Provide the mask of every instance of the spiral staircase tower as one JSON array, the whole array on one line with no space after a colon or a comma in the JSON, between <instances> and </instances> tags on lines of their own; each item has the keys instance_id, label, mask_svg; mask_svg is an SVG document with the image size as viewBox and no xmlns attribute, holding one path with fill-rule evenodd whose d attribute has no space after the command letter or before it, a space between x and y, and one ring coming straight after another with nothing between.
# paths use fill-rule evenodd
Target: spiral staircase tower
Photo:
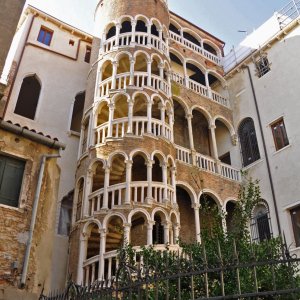
<instances>
[{"instance_id":1,"label":"spiral staircase tower","mask_svg":"<svg viewBox=\"0 0 300 300\"><path fill-rule=\"evenodd\" d=\"M170 49L170 14L166 0L101 0L97 6L95 14L95 37L93 45L91 69L88 79L76 178L73 225L70 241L70 272L74 274L78 283L90 284L97 279L109 279L114 275L117 265L117 249L125 242L137 247L154 244L157 249L167 244L174 248L178 248L177 242L180 234L180 213L185 219L185 227L189 227L189 217L194 221L194 240L199 240L200 223L199 219L199 204L192 200L190 207L181 211L177 201L177 195L184 198L188 192L191 198L200 192L201 178L198 173L201 169L213 173L218 171L225 181L227 169L218 162L197 154L192 143L190 151L176 145L174 139L174 121L176 108L172 95L172 85L185 82L186 88L194 88L193 92L202 90L187 77L183 79L172 71ZM185 180L189 185L195 185L196 192L176 191L176 185ZM206 97L215 97L215 102L223 98L207 88ZM196 216L189 216L188 208L197 211ZM238 176L231 168L228 172L231 177ZM197 178L192 174L197 167ZM214 64L212 56L206 55ZM178 165L181 172L178 180ZM189 162L191 169L185 167ZM185 116L189 120L189 112Z\"/></svg>"}]
</instances>

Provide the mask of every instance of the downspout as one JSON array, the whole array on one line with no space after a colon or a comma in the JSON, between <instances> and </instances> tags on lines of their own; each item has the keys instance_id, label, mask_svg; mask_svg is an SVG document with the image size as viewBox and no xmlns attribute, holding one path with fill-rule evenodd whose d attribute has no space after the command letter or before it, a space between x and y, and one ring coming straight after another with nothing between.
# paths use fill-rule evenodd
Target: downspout
<instances>
[{"instance_id":1,"label":"downspout","mask_svg":"<svg viewBox=\"0 0 300 300\"><path fill-rule=\"evenodd\" d=\"M57 158L61 157L60 150L62 149L59 149L59 153L57 154L50 154L42 155L40 168L36 191L35 194L33 206L32 210L32 214L30 227L28 240L27 242L25 255L22 273L20 287L25 288L28 269L30 254L32 243L34 230L35 226L38 207L43 178L46 160L52 158Z\"/></svg>"},{"instance_id":2,"label":"downspout","mask_svg":"<svg viewBox=\"0 0 300 300\"><path fill-rule=\"evenodd\" d=\"M254 86L250 69L248 65L246 65L242 68L246 68L248 72L252 92L254 101L260 129L262 139L263 147L265 155L267 168L270 184L273 201L275 210L276 219L278 228L279 236L281 237L282 232L281 231L281 226L279 216L277 203L274 186L273 181L273 179L270 166L269 158L267 152L266 144L265 139L263 132L263 129L259 110L258 105L256 94Z\"/></svg>"}]
</instances>

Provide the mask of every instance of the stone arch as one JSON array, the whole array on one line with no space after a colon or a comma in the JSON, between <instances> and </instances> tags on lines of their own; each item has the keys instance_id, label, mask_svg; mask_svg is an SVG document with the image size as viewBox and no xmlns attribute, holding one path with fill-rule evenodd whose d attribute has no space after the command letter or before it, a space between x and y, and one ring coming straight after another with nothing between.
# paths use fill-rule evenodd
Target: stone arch
<instances>
[{"instance_id":1,"label":"stone arch","mask_svg":"<svg viewBox=\"0 0 300 300\"><path fill-rule=\"evenodd\" d=\"M131 224L130 233L130 244L133 246L142 246L147 245L148 241L147 237L148 227L149 222L151 218L149 213L144 209L140 208L136 208L135 210L131 211L128 217L129 223Z\"/></svg>"},{"instance_id":2,"label":"stone arch","mask_svg":"<svg viewBox=\"0 0 300 300\"><path fill-rule=\"evenodd\" d=\"M215 77L221 84L222 88L225 88L227 86L227 82L226 81L219 73L214 70L210 69L209 69L205 72L207 72L209 80L209 85L215 90L213 87L213 83L211 83L212 79L211 80L211 76Z\"/></svg>"},{"instance_id":3,"label":"stone arch","mask_svg":"<svg viewBox=\"0 0 300 300\"><path fill-rule=\"evenodd\" d=\"M133 150L132 150L129 155L129 158L131 161L136 154L141 154L145 159L146 160L150 160L150 155L143 149L138 148Z\"/></svg>"},{"instance_id":4,"label":"stone arch","mask_svg":"<svg viewBox=\"0 0 300 300\"><path fill-rule=\"evenodd\" d=\"M217 56L219 56L221 51L220 50L218 46L211 41L207 39L203 39L202 41L203 45L203 48L209 52ZM205 47L205 44L209 45L212 49L210 49ZM210 50L212 50L213 48L214 52Z\"/></svg>"},{"instance_id":5,"label":"stone arch","mask_svg":"<svg viewBox=\"0 0 300 300\"><path fill-rule=\"evenodd\" d=\"M114 151L110 154L108 159L107 161L107 165L110 166L111 166L112 159L113 159L115 155L120 155L124 157L124 160L128 160L128 156L127 153L121 150L116 150Z\"/></svg>"}]
</instances>

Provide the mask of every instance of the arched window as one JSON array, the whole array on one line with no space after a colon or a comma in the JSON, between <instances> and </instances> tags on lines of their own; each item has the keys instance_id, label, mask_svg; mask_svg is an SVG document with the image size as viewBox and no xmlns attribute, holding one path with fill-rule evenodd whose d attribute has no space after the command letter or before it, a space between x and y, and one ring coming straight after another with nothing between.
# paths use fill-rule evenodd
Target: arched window
<instances>
[{"instance_id":1,"label":"arched window","mask_svg":"<svg viewBox=\"0 0 300 300\"><path fill-rule=\"evenodd\" d=\"M61 235L68 236L70 232L71 225L72 211L73 205L73 201L74 191L71 191L68 195L63 198L61 202L60 215L59 219L58 234Z\"/></svg>"},{"instance_id":2,"label":"arched window","mask_svg":"<svg viewBox=\"0 0 300 300\"><path fill-rule=\"evenodd\" d=\"M270 223L270 219L269 210L267 204L263 202L257 204L253 210L253 212L251 220L251 232L252 240L255 241L261 242L265 240L269 240L272 236L272 233Z\"/></svg>"},{"instance_id":3,"label":"arched window","mask_svg":"<svg viewBox=\"0 0 300 300\"><path fill-rule=\"evenodd\" d=\"M239 127L238 132L241 148L243 162L243 166L246 166L254 162L259 159L260 159L260 155L257 141L255 129L253 120L250 118L245 118L241 123Z\"/></svg>"},{"instance_id":4,"label":"arched window","mask_svg":"<svg viewBox=\"0 0 300 300\"><path fill-rule=\"evenodd\" d=\"M41 89L41 87L40 83L35 75L32 76L26 77L24 78L22 83L14 113L30 119L34 119L39 98Z\"/></svg>"},{"instance_id":5,"label":"arched window","mask_svg":"<svg viewBox=\"0 0 300 300\"><path fill-rule=\"evenodd\" d=\"M157 213L154 218L155 223L153 227L153 244L164 244L164 228L162 224L161 218Z\"/></svg>"},{"instance_id":6,"label":"arched window","mask_svg":"<svg viewBox=\"0 0 300 300\"><path fill-rule=\"evenodd\" d=\"M81 124L83 113L85 97L85 92L84 92L76 95L75 100L73 107L71 123L70 129L73 131L78 132L80 133L81 129Z\"/></svg>"}]
</instances>

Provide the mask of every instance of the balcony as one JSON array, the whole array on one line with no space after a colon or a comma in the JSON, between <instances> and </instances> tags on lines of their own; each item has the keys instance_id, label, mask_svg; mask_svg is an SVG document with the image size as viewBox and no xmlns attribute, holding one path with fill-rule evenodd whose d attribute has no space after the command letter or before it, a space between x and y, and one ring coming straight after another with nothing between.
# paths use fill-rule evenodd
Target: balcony
<instances>
[{"instance_id":1,"label":"balcony","mask_svg":"<svg viewBox=\"0 0 300 300\"><path fill-rule=\"evenodd\" d=\"M199 46L183 37L175 33L176 32L169 31L170 37L172 40L192 50L197 53L198 53L216 64L220 66L222 66L222 63L221 58L213 54L206 50L202 47Z\"/></svg>"},{"instance_id":2,"label":"balcony","mask_svg":"<svg viewBox=\"0 0 300 300\"><path fill-rule=\"evenodd\" d=\"M104 53L105 53L116 50L121 47L133 47L137 45L139 46L150 47L155 49L161 52L165 55L168 56L168 46L163 40L156 36L143 32L127 32L129 33L124 33L120 34L118 38L115 36L107 40L103 43L103 47L102 49Z\"/></svg>"},{"instance_id":3,"label":"balcony","mask_svg":"<svg viewBox=\"0 0 300 300\"><path fill-rule=\"evenodd\" d=\"M200 95L210 99L211 100L226 107L229 107L229 103L228 99L210 88L203 85L191 79L187 78L186 79L183 75L173 72L171 74L171 79L177 83L191 90Z\"/></svg>"},{"instance_id":4,"label":"balcony","mask_svg":"<svg viewBox=\"0 0 300 300\"><path fill-rule=\"evenodd\" d=\"M217 174L227 179L239 182L241 181L241 175L239 170L231 166L218 161L208 156L198 153L195 154L195 158L193 159L192 155L192 151L183 147L176 145L176 159L186 164L193 165L193 160L194 160L198 168L207 172Z\"/></svg>"},{"instance_id":5,"label":"balcony","mask_svg":"<svg viewBox=\"0 0 300 300\"><path fill-rule=\"evenodd\" d=\"M129 86L133 86L137 88L150 88L156 91L161 91L167 98L170 94L170 88L168 82L157 75L153 74L152 73L150 77L147 72L134 72L134 76L133 74L132 78L129 72L128 73L124 73L116 75L114 86L112 77L107 79L103 81L99 84L100 92L99 97L108 97L111 90L124 90Z\"/></svg>"}]
</instances>

